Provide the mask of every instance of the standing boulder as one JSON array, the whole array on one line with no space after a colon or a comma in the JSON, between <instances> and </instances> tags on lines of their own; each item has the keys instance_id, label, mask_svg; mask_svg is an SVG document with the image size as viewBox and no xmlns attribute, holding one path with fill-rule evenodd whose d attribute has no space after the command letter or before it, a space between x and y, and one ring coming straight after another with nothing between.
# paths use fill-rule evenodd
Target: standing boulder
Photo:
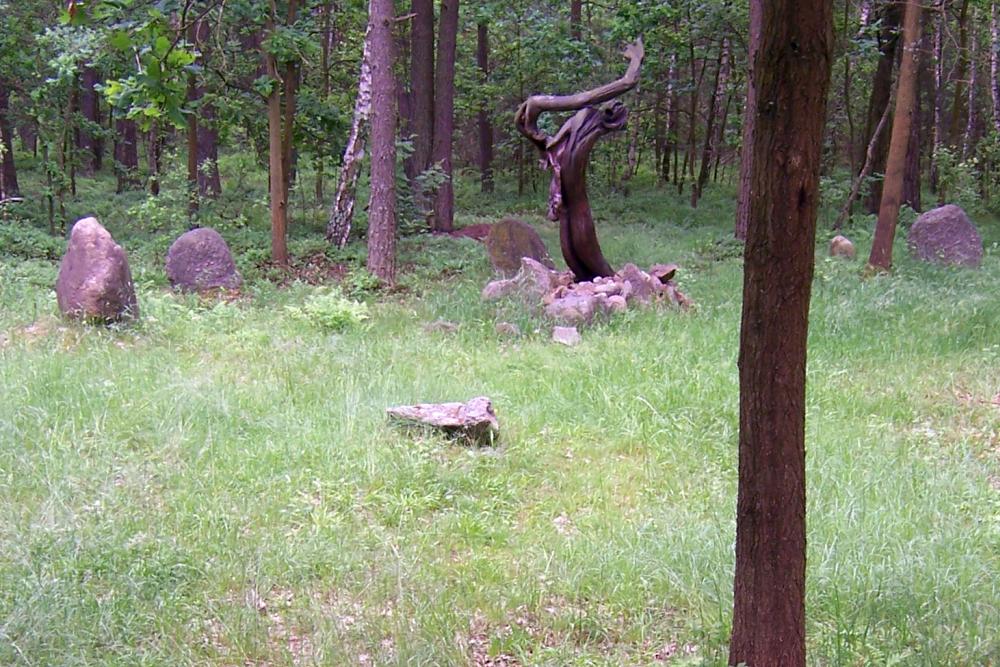
<instances>
[{"instance_id":1,"label":"standing boulder","mask_svg":"<svg viewBox=\"0 0 1000 667\"><path fill-rule=\"evenodd\" d=\"M525 257L535 260L551 270L555 267L543 241L535 230L529 224L513 219L505 219L492 226L486 238L485 243L491 263L495 270L506 277L514 276L521 267L521 259Z\"/></svg>"},{"instance_id":2,"label":"standing boulder","mask_svg":"<svg viewBox=\"0 0 1000 667\"><path fill-rule=\"evenodd\" d=\"M963 209L956 205L950 204L925 212L918 217L910 229L907 241L912 255L920 260L948 265L979 267L983 256L983 243L980 234Z\"/></svg>"},{"instance_id":3,"label":"standing boulder","mask_svg":"<svg viewBox=\"0 0 1000 667\"><path fill-rule=\"evenodd\" d=\"M175 240L168 251L166 259L166 270L169 282L176 289L187 291L201 291L219 288L228 289L237 289L242 283L242 279L236 268L230 251L225 241L218 232L210 228L199 228L188 231Z\"/></svg>"},{"instance_id":4,"label":"standing boulder","mask_svg":"<svg viewBox=\"0 0 1000 667\"><path fill-rule=\"evenodd\" d=\"M78 221L73 225L67 250L61 261L55 289L60 310L66 316L87 321L110 322L138 318L138 308L134 286L125 252L114 240L108 231L94 218L90 217Z\"/></svg>"}]
</instances>

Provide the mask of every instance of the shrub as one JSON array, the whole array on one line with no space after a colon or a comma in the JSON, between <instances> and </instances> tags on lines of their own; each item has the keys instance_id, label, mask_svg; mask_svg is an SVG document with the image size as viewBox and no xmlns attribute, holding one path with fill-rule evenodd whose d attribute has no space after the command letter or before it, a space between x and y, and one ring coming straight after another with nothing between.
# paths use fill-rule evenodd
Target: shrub
<instances>
[{"instance_id":1,"label":"shrub","mask_svg":"<svg viewBox=\"0 0 1000 667\"><path fill-rule=\"evenodd\" d=\"M368 305L346 298L338 288L321 290L306 299L302 306L287 306L286 309L291 316L305 321L314 326L327 331L341 331L359 325L369 318Z\"/></svg>"}]
</instances>

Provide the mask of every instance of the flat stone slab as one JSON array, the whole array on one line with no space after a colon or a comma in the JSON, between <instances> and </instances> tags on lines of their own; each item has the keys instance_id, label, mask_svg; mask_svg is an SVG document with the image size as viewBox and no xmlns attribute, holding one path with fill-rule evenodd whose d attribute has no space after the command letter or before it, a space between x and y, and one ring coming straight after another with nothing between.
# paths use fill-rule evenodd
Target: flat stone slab
<instances>
[{"instance_id":1,"label":"flat stone slab","mask_svg":"<svg viewBox=\"0 0 1000 667\"><path fill-rule=\"evenodd\" d=\"M449 435L463 438L480 445L493 445L499 434L499 423L495 415L491 401L488 397L483 396L473 398L466 402L430 403L389 407L386 411L390 418L415 425L423 425L439 429Z\"/></svg>"}]
</instances>

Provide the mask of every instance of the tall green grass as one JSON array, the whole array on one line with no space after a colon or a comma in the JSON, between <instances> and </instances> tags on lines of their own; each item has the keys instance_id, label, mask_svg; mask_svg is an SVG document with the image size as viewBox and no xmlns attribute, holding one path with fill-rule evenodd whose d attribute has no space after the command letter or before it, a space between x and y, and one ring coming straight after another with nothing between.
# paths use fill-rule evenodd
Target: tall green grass
<instances>
[{"instance_id":1,"label":"tall green grass","mask_svg":"<svg viewBox=\"0 0 1000 667\"><path fill-rule=\"evenodd\" d=\"M720 186L694 211L673 193L639 185L628 198L598 191L594 197L602 243L611 263L679 261L681 287L699 304L691 312L638 311L592 326L576 349L550 344L546 324L508 305L482 304L477 296L490 271L480 248L472 241L422 237L404 240L402 290L367 297L372 319L342 332L330 332L289 314L317 291L306 284L277 289L243 257L250 278L243 298L228 304L175 295L164 288L160 262L170 238L164 231L131 232L112 204L106 220L131 253L143 320L133 328L88 328L57 319L52 291L54 260L0 257L0 608L0 663L18 665L346 665L355 664L464 665L487 656L510 656L523 665L725 664L730 619L736 486L737 370L742 263L729 238L734 194ZM915 264L899 244L895 274L862 281L859 263L818 259L811 324L808 406L808 640L811 665L979 665L1000 663L1000 409L989 402L1000 390L1000 265L997 221L980 220L989 249L982 271L949 270ZM383 408L396 403L463 399L491 395L503 427L496 449L470 449L427 432L398 430L386 421ZM523 214L556 249L556 229L538 216L543 195L482 197L459 188L460 223ZM262 220L252 230L220 223L240 253L267 242ZM302 252L323 249L315 228L303 223L292 242ZM499 338L493 327L502 318L521 324L523 337ZM355 247L330 257L356 267L362 251ZM454 334L423 329L439 318L458 324Z\"/></svg>"}]
</instances>

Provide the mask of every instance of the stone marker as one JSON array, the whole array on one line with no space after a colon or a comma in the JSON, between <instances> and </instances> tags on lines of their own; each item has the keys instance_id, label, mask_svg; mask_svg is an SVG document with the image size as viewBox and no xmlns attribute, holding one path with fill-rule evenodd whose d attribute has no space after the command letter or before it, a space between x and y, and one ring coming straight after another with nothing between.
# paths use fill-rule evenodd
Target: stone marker
<instances>
[{"instance_id":1,"label":"stone marker","mask_svg":"<svg viewBox=\"0 0 1000 667\"><path fill-rule=\"evenodd\" d=\"M493 268L505 277L510 277L517 273L521 267L521 258L528 257L551 269L555 267L542 239L529 224L513 219L505 219L492 226L485 240L485 244Z\"/></svg>"},{"instance_id":2,"label":"stone marker","mask_svg":"<svg viewBox=\"0 0 1000 667\"><path fill-rule=\"evenodd\" d=\"M837 235L831 239L829 246L829 255L832 257L842 257L846 259L854 259L856 255L856 250L854 245L849 239L842 235Z\"/></svg>"},{"instance_id":3,"label":"stone marker","mask_svg":"<svg viewBox=\"0 0 1000 667\"><path fill-rule=\"evenodd\" d=\"M979 232L964 211L956 205L950 204L927 211L920 215L910 228L907 240L912 255L920 260L948 265L979 267L983 257L983 243Z\"/></svg>"},{"instance_id":4,"label":"stone marker","mask_svg":"<svg viewBox=\"0 0 1000 667\"><path fill-rule=\"evenodd\" d=\"M572 326L568 327L557 326L553 328L552 337L552 341L568 346L575 346L582 342L582 338L576 327Z\"/></svg>"},{"instance_id":5,"label":"stone marker","mask_svg":"<svg viewBox=\"0 0 1000 667\"><path fill-rule=\"evenodd\" d=\"M225 289L238 289L242 283L242 279L236 268L230 251L225 241L218 232L210 228L198 228L186 232L174 241L166 256L166 270L168 279L173 287L185 291L201 291L220 288Z\"/></svg>"},{"instance_id":6,"label":"stone marker","mask_svg":"<svg viewBox=\"0 0 1000 667\"><path fill-rule=\"evenodd\" d=\"M59 309L66 316L87 321L110 322L138 318L138 308L134 286L125 252L114 240L108 231L93 216L76 221L72 229L67 250L61 261L55 288Z\"/></svg>"},{"instance_id":7,"label":"stone marker","mask_svg":"<svg viewBox=\"0 0 1000 667\"><path fill-rule=\"evenodd\" d=\"M496 333L500 336L505 337L515 338L521 335L520 327L513 323L504 321L496 323L495 328Z\"/></svg>"},{"instance_id":8,"label":"stone marker","mask_svg":"<svg viewBox=\"0 0 1000 667\"><path fill-rule=\"evenodd\" d=\"M493 445L499 434L499 425L489 398L483 396L470 399L467 403L453 402L449 403L405 405L387 408L387 415L397 420L439 428L450 435L466 439L479 445Z\"/></svg>"}]
</instances>

